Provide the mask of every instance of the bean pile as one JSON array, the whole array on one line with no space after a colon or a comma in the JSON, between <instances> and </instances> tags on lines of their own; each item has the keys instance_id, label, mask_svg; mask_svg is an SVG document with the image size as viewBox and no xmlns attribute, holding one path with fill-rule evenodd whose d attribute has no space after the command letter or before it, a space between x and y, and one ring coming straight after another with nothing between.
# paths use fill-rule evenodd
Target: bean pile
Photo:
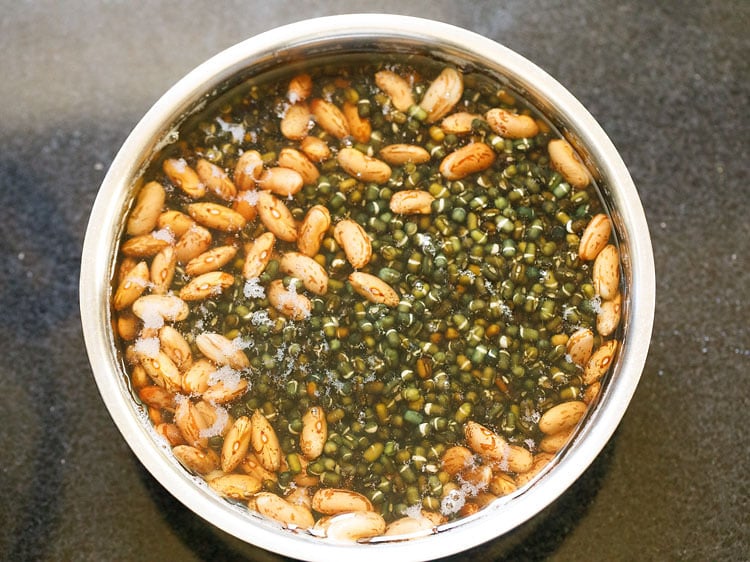
<instances>
[{"instance_id":1,"label":"bean pile","mask_svg":"<svg viewBox=\"0 0 750 562\"><path fill-rule=\"evenodd\" d=\"M320 66L280 78L246 80L180 126L178 138L152 157L125 224L113 286L112 307L134 393L179 461L221 495L292 527L332 540L359 540L376 536L434 532L437 525L473 512L530 481L565 444L595 397L616 352L621 302L619 257L610 222L592 178L571 147L537 112L511 91L483 75L420 60L386 59Z\"/></svg>"}]
</instances>

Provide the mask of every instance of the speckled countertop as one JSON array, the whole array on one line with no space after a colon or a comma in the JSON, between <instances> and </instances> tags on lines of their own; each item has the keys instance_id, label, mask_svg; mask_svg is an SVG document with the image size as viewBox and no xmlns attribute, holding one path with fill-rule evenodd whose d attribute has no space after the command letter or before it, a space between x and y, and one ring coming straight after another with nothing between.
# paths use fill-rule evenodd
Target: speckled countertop
<instances>
[{"instance_id":1,"label":"speckled countertop","mask_svg":"<svg viewBox=\"0 0 750 562\"><path fill-rule=\"evenodd\" d=\"M617 432L591 467L557 502L511 535L451 560L747 560L750 552L749 498L750 316L750 178L748 172L750 77L750 3L743 1L619 1L397 2L323 1L291 3L245 2L6 2L0 14L0 308L0 419L0 558L7 560L279 560L270 554L255 551L204 522L169 495L138 462L115 427L97 391L85 353L78 312L78 274L84 230L98 186L122 141L151 104L183 74L221 49L274 26L311 16L350 12L376 11L425 16L455 24L495 39L537 63L571 90L601 123L623 155L641 195L653 239L657 273L657 309L652 344L641 383Z\"/></svg>"}]
</instances>

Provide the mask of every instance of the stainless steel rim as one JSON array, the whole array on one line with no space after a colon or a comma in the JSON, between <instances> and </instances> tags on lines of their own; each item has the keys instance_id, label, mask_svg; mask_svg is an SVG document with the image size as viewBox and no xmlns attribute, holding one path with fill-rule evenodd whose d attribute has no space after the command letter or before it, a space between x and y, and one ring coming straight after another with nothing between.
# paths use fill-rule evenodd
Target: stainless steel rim
<instances>
[{"instance_id":1,"label":"stainless steel rim","mask_svg":"<svg viewBox=\"0 0 750 562\"><path fill-rule=\"evenodd\" d=\"M475 546L510 531L549 505L575 481L601 451L619 423L636 388L646 357L652 328L655 294L653 255L645 217L635 186L617 151L596 121L566 89L534 64L505 47L472 32L443 23L411 17L377 14L355 14L306 20L269 31L231 47L207 61L173 86L146 114L127 139L105 177L92 210L83 250L80 285L80 306L86 346L99 391L115 423L142 464L181 502L217 527L245 541L284 555L311 560L342 560L354 556L363 561L382 560L383 555L405 560L421 560L445 556ZM200 482L190 477L159 444L133 404L114 347L109 310L111 263L124 219L124 208L132 196L133 182L158 140L167 134L167 128L209 92L252 63L272 65L283 59L336 45L337 50L354 45L372 45L381 41L410 48L420 44L438 45L440 56L479 62L504 75L556 121L577 145L585 146L596 173L604 180L622 247L629 297L624 319L625 342L615 369L621 374L613 379L575 442L550 471L555 478L543 478L514 496L512 502L497 501L493 506L424 540L367 545L335 545L292 533L219 500Z\"/></svg>"}]
</instances>

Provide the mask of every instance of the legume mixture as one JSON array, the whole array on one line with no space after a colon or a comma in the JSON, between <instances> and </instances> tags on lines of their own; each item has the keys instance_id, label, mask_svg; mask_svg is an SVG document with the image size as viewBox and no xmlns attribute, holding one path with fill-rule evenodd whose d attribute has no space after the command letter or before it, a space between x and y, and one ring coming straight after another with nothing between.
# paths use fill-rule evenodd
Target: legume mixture
<instances>
[{"instance_id":1,"label":"legume mixture","mask_svg":"<svg viewBox=\"0 0 750 562\"><path fill-rule=\"evenodd\" d=\"M430 61L384 55L378 60L341 61L280 76L247 79L181 125L174 140L152 157L128 216L113 283L112 308L134 394L179 461L221 495L295 529L333 540L360 540L382 535L428 534L442 523L471 514L530 481L562 449L597 394L617 348L621 301L619 257L610 222L594 182L572 148L543 117L516 94L490 77Z\"/></svg>"}]
</instances>

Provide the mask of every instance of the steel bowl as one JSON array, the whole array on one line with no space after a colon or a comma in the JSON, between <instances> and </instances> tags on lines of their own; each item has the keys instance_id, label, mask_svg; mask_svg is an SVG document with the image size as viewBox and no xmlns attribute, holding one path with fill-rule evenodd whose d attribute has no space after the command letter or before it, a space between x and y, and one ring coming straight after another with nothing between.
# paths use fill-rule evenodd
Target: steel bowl
<instances>
[{"instance_id":1,"label":"steel bowl","mask_svg":"<svg viewBox=\"0 0 750 562\"><path fill-rule=\"evenodd\" d=\"M262 33L223 51L189 73L159 99L132 131L114 160L100 188L90 218L83 249L80 283L80 306L86 346L98 389L117 427L139 460L168 491L206 521L243 541L280 554L306 560L423 560L452 555L507 533L549 506L584 472L607 443L626 411L644 366L652 330L655 296L655 278L651 243L644 213L634 184L614 145L588 111L560 84L533 63L492 40L454 26L418 18L380 14L361 14L326 17L303 21ZM242 79L302 61L348 53L375 53L386 51L425 55L462 67L480 67L527 98L557 126L581 154L600 187L611 214L620 248L625 291L621 324L622 344L600 395L574 439L533 482L475 514L440 528L439 532L424 538L392 542L380 540L365 544L333 544L302 533L294 533L219 498L201 480L190 476L176 461L165 444L157 437L141 408L133 399L112 327L110 306L115 255L138 179L154 151L174 137L175 125L204 106L206 102Z\"/></svg>"}]
</instances>

